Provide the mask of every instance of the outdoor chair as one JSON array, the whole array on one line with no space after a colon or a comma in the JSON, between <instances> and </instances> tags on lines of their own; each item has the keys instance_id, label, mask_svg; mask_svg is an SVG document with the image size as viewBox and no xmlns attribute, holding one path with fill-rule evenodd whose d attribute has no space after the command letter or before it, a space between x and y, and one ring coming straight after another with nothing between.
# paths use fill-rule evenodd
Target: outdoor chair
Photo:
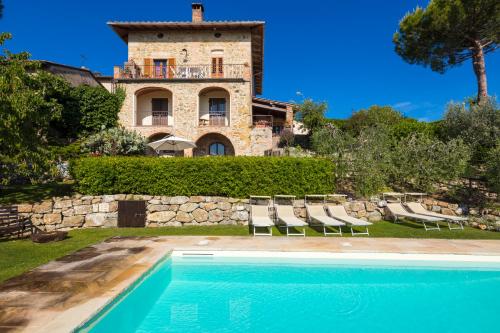
<instances>
[{"instance_id":1,"label":"outdoor chair","mask_svg":"<svg viewBox=\"0 0 500 333\"><path fill-rule=\"evenodd\" d=\"M372 225L372 223L356 218L352 217L348 214L343 206L339 205L328 205L327 208L328 212L332 218L339 220L345 223L350 227L352 236L361 235L369 235L368 227ZM353 227L364 227L366 231L364 232L355 232Z\"/></svg>"},{"instance_id":2,"label":"outdoor chair","mask_svg":"<svg viewBox=\"0 0 500 333\"><path fill-rule=\"evenodd\" d=\"M463 223L468 220L467 218L442 214L430 211L426 209L418 202L407 202L406 205L411 211L413 213L446 220L447 223L450 230L464 230ZM458 227L452 227L450 223L455 223L459 225Z\"/></svg>"},{"instance_id":3,"label":"outdoor chair","mask_svg":"<svg viewBox=\"0 0 500 333\"><path fill-rule=\"evenodd\" d=\"M264 197L250 196L250 223L253 229L253 235L256 236L260 235L265 236L272 236L272 229L274 225L272 220L269 215L269 202L265 205L261 205L253 204L252 201L265 200L271 200L271 197ZM256 228L265 228L269 232L263 233L258 233Z\"/></svg>"},{"instance_id":4,"label":"outdoor chair","mask_svg":"<svg viewBox=\"0 0 500 333\"><path fill-rule=\"evenodd\" d=\"M397 223L399 217L406 218L420 222L423 224L426 231L431 230L440 230L439 222L444 220L441 218L432 217L424 215L412 213L408 212L402 205L401 203L388 203L387 208L393 217L394 223ZM436 227L428 227L426 223L435 223Z\"/></svg>"}]
</instances>

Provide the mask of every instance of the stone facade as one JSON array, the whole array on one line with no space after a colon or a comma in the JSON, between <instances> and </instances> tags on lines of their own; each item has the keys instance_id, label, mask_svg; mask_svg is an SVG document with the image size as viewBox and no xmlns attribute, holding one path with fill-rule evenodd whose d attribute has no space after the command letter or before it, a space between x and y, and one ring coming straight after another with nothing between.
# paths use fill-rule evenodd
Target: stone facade
<instances>
[{"instance_id":1,"label":"stone facade","mask_svg":"<svg viewBox=\"0 0 500 333\"><path fill-rule=\"evenodd\" d=\"M118 219L118 200L143 200L147 201L146 210L146 227L201 225L248 225L250 212L248 199L240 199L220 197L194 196L190 197L182 196L174 197L118 194L120 195L87 196L77 195L71 197L60 197L33 204L18 204L19 213L31 219L32 223L40 229L45 231L87 228L116 227ZM351 216L373 222L390 219L383 208L376 203L368 201L347 201L338 203L343 205ZM458 205L434 200L424 200L427 209L450 215L460 215L462 212ZM297 217L306 220L306 212L304 200L294 200L294 210ZM500 212L492 211L485 217L500 222ZM470 216L478 216L477 210L469 209Z\"/></svg>"},{"instance_id":2,"label":"stone facade","mask_svg":"<svg viewBox=\"0 0 500 333\"><path fill-rule=\"evenodd\" d=\"M252 150L252 101L253 93L252 70L252 48L250 31L224 31L216 38L213 31L182 31L157 32L129 32L128 39L128 59L140 67L146 64L146 59L173 59L177 65L185 66L210 65L213 57L222 57L225 65L224 71L230 71L233 65L242 73L239 77L190 80L175 79L153 80L118 80L118 84L126 91L126 97L119 115L120 124L127 128L135 130L148 138L158 133L171 134L189 139L196 142L206 134L217 133L226 137L232 143L232 149L225 149L236 155L253 155L257 150ZM200 121L208 112L208 97L220 97L221 91L226 97L226 120L221 124L204 124ZM169 99L168 124L152 124L151 119L151 111L149 106L155 95ZM193 156L192 150L185 150L185 156ZM264 145L271 146L272 139Z\"/></svg>"}]
</instances>

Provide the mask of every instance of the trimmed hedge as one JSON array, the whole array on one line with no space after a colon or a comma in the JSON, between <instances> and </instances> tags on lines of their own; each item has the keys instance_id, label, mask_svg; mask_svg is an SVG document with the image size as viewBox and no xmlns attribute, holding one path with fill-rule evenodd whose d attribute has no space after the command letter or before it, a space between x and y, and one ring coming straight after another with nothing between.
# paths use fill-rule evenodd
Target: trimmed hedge
<instances>
[{"instance_id":1,"label":"trimmed hedge","mask_svg":"<svg viewBox=\"0 0 500 333\"><path fill-rule=\"evenodd\" d=\"M136 194L178 196L182 195L189 196L193 195L222 196L245 198L251 195L264 195L287 194L301 196L308 194L325 194L334 192L334 167L331 161L318 158L268 157L226 157L190 158L122 157L87 157L71 161L70 170L77 183L77 189L80 193L92 195L103 194Z\"/></svg>"}]
</instances>

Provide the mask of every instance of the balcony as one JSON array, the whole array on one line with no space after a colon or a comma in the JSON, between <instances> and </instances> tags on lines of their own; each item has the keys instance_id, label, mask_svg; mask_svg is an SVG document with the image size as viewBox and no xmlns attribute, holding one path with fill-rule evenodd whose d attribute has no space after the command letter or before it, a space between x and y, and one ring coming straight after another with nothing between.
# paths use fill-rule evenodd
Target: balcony
<instances>
[{"instance_id":1,"label":"balcony","mask_svg":"<svg viewBox=\"0 0 500 333\"><path fill-rule=\"evenodd\" d=\"M123 66L115 66L114 71L114 79L151 80L194 80L217 79L248 79L250 76L250 67L246 64L225 64L214 68L212 64L204 65L162 65L142 66L128 63Z\"/></svg>"},{"instance_id":2,"label":"balcony","mask_svg":"<svg viewBox=\"0 0 500 333\"><path fill-rule=\"evenodd\" d=\"M272 135L275 136L280 136L287 127L285 125L285 119L277 118L279 117L274 117L271 115L253 115L253 126L258 128L269 127L272 129Z\"/></svg>"},{"instance_id":3,"label":"balcony","mask_svg":"<svg viewBox=\"0 0 500 333\"><path fill-rule=\"evenodd\" d=\"M152 111L152 126L168 126L168 112L166 111Z\"/></svg>"},{"instance_id":4,"label":"balcony","mask_svg":"<svg viewBox=\"0 0 500 333\"><path fill-rule=\"evenodd\" d=\"M228 124L228 118L226 112L215 112L211 111L209 112L207 111L201 116L199 122L199 126L227 126Z\"/></svg>"}]
</instances>

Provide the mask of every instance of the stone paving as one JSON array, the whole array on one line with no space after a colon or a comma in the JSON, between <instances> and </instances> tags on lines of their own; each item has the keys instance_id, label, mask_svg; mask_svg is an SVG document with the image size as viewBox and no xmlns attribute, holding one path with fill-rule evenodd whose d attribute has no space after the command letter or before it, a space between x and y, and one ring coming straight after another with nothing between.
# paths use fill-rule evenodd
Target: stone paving
<instances>
[{"instance_id":1,"label":"stone paving","mask_svg":"<svg viewBox=\"0 0 500 333\"><path fill-rule=\"evenodd\" d=\"M354 238L346 239L337 238L223 237L183 236L178 237L167 236L163 237L130 237L122 238L116 237L61 258L0 284L0 332L70 332L91 317L172 250L224 250L297 251L306 252L311 251L353 253L365 252L374 253L450 254L500 256L500 241L491 240L443 240Z\"/></svg>"}]
</instances>

